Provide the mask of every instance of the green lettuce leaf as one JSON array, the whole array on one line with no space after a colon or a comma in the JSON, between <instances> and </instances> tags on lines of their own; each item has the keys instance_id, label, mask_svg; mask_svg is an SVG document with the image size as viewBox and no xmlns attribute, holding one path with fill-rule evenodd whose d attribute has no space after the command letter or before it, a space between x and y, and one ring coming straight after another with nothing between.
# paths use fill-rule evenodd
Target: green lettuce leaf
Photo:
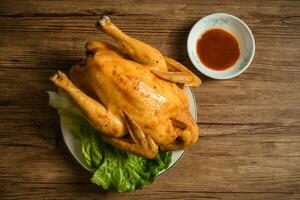
<instances>
[{"instance_id":1,"label":"green lettuce leaf","mask_svg":"<svg viewBox=\"0 0 300 200\"><path fill-rule=\"evenodd\" d=\"M57 92L48 92L49 96L49 104L58 110L65 123L75 138L79 139L81 142L82 153L88 166L96 170L92 176L91 181L109 191L124 192L133 192L147 184L151 184L160 171L167 168L170 165L172 154L171 152L161 152L156 158L151 160L125 152L119 150L108 144L103 141L99 132L92 128L84 117L82 113L70 98L64 92L61 91Z\"/></svg>"}]
</instances>

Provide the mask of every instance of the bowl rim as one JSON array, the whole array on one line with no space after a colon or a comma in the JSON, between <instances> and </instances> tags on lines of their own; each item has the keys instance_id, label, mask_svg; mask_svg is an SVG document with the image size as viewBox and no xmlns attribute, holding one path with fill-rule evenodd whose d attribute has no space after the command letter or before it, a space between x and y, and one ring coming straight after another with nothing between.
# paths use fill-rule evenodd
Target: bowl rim
<instances>
[{"instance_id":1,"label":"bowl rim","mask_svg":"<svg viewBox=\"0 0 300 200\"><path fill-rule=\"evenodd\" d=\"M226 13L221 13L213 13L199 19L193 26L190 30L187 41L187 47L188 55L195 68L203 74L211 78L222 80L233 78L241 74L242 73L249 67L253 60L255 53L256 46L255 45L255 39L253 34L251 30L246 23L239 18L233 15ZM249 60L245 66L237 71L236 73L233 73L227 76L216 74L211 74L208 70L208 72L203 70L204 67L201 61L199 66L192 55L194 49L190 44L191 37L192 33L196 30L196 27L206 19L216 15L222 15L237 20L241 25L245 27L250 36L252 47L252 52ZM197 59L201 60L197 56L196 60Z\"/></svg>"}]
</instances>

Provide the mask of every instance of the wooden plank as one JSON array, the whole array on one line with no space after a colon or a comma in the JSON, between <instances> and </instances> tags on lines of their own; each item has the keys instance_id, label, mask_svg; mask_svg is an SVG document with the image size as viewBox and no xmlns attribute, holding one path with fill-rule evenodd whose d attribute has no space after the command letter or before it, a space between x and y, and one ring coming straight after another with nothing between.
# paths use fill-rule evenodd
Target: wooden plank
<instances>
[{"instance_id":1,"label":"wooden plank","mask_svg":"<svg viewBox=\"0 0 300 200\"><path fill-rule=\"evenodd\" d=\"M230 125L204 125L200 124L200 137L199 142L195 148L200 148L201 156L240 156L262 156L285 157L296 157L300 155L297 149L300 145L299 126L279 125ZM23 123L17 128L13 129L13 124L7 126L6 131L0 131L1 138L0 145L15 147L33 147L37 149L42 148L47 149L53 149L57 145L62 145L62 141L60 132L59 125L55 126L51 121L48 126L44 127L39 124L30 126L27 124ZM290 142L292 145L288 146Z\"/></svg>"},{"instance_id":2,"label":"wooden plank","mask_svg":"<svg viewBox=\"0 0 300 200\"><path fill-rule=\"evenodd\" d=\"M4 33L0 37L1 45L5 53L0 61L2 66L10 67L23 65L34 67L49 67L50 64L56 64L55 60L71 60L78 60L83 54L83 47L84 43L95 38L103 39L107 39L94 28L95 17L79 18L81 17L45 18L28 17L30 18L0 18ZM266 30L265 26L258 27L256 25L253 29L257 41L257 53L253 65L258 67L260 73L254 72L255 77L263 72L269 73L275 64L282 66L274 72L273 76L264 77L276 78L280 82L280 71L299 72L295 66L299 59L296 55L299 55L299 48L300 40L298 32L300 28L297 23L297 18L289 20L285 22L284 18L282 23L270 25ZM163 52L180 60L189 65L188 58L185 49L185 42L187 34L194 21L184 19L178 20L168 20L162 19L157 23L151 18L139 19L139 23L135 20L129 17L116 16L112 18L121 28L129 34L145 41L155 46ZM47 64L37 66L37 60L44 61L45 58L49 58ZM6 55L13 55L12 59L7 59ZM23 40L15 40L12 38L26 38ZM249 21L250 24L255 24L257 21ZM36 38L41 38L41 40L36 40ZM251 75L249 79L254 79ZM265 17L261 16L262 21ZM155 39L159 36L160 40ZM272 40L272 46L269 45ZM173 47L176 46L176 51ZM36 55L33 58L32 54ZM277 72L277 77L274 73Z\"/></svg>"},{"instance_id":3,"label":"wooden plank","mask_svg":"<svg viewBox=\"0 0 300 200\"><path fill-rule=\"evenodd\" d=\"M164 175L157 179L152 187L167 191L171 188L179 188L183 191L193 191L230 192L273 192L294 193L299 191L300 173L299 167L300 162L299 155L291 156L261 156L254 153L252 157L250 151L248 156L234 155L234 153L222 155L215 153L212 157L204 153L208 147L200 143L191 149L177 166ZM63 183L81 183L88 184L90 175L83 169L76 165L68 154L60 148L40 148L16 146L1 146L1 152L6 162L0 163L1 170L6 171L0 175L0 182L5 183L50 183L54 184ZM282 148L275 142L259 147L272 152L273 147ZM294 152L299 147L299 142L290 142L285 146ZM245 143L235 142L230 141L233 147L236 151L244 151L237 149L238 145L245 145ZM225 149L228 149L229 142L224 142ZM291 148L287 146L296 145Z\"/></svg>"},{"instance_id":4,"label":"wooden plank","mask_svg":"<svg viewBox=\"0 0 300 200\"><path fill-rule=\"evenodd\" d=\"M300 107L298 105L299 96L297 95L300 87L297 85L287 83L281 84L275 87L273 82L270 84L261 82L241 83L242 87L237 87L238 83L229 81L227 82L216 82L209 85L208 84L194 90L198 103L198 123L243 124L272 124L277 123L284 124L298 124L300 119ZM0 101L3 105L0 111L1 117L4 121L15 120L27 120L48 121L48 115L53 118L51 109L47 107L48 98L45 91L50 90L56 90L55 86L50 84L48 77L57 70L41 70L1 69L0 78L0 82L1 86L0 90L3 95L0 97ZM16 115L11 115L12 109ZM11 85L14 85L14 90L11 89Z\"/></svg>"},{"instance_id":5,"label":"wooden plank","mask_svg":"<svg viewBox=\"0 0 300 200\"><path fill-rule=\"evenodd\" d=\"M201 104L202 99L200 99L197 104L198 110L198 122L204 124L227 124L231 125L248 124L276 124L295 125L299 124L300 108L287 105L262 106L258 105L230 105L226 104L220 105L209 105ZM48 120L54 121L55 117L55 113L47 104L48 100L46 94L42 93L43 94L37 94L43 97L43 101L35 105L29 105L35 100L27 100L30 102L26 105L18 102L25 101L22 98L18 99L10 100L10 98L1 99L2 102L9 104L16 104L18 105L4 106L3 105L0 111L1 115L0 120L5 126L6 122L9 124L16 124L24 120L24 123L34 124L34 122L39 123L48 123ZM14 111L14 115L10 114Z\"/></svg>"},{"instance_id":6,"label":"wooden plank","mask_svg":"<svg viewBox=\"0 0 300 200\"><path fill-rule=\"evenodd\" d=\"M4 183L0 189L0 193L3 199L11 200L52 199L58 199L73 200L75 196L78 199L85 199L100 200L105 199L116 200L121 199L128 200L126 199L134 200L145 199L145 198L170 200L177 199L181 199L192 200L196 199L205 200L220 200L218 199L227 200L251 200L255 199L260 200L270 199L275 200L294 200L300 198L300 193L258 193L236 192L203 192L195 190L190 190L186 191L181 189L177 191L165 190L165 188L156 188L151 186L147 186L142 190L132 193L121 193L123 194L105 192L98 189L95 185L87 184L54 184L16 183Z\"/></svg>"},{"instance_id":7,"label":"wooden plank","mask_svg":"<svg viewBox=\"0 0 300 200\"><path fill-rule=\"evenodd\" d=\"M257 16L257 12L262 11L267 14L278 14L285 13L285 15L297 15L300 5L299 1L267 1L269 2L261 1L253 1L250 3L240 0L236 1L230 0L232 1L221 2L216 0L210 1L202 1L200 4L198 0L174 1L157 1L157 0L140 3L139 1L111 1L107 0L99 2L91 1L76 1L76 2L69 0L62 3L58 1L37 1L39 0L24 1L18 0L20 1L7 1L1 5L0 13L4 16L12 16L16 17L37 15L40 16L72 16L76 15L85 16L107 14L112 14L121 16L132 15L137 15L141 16L148 15L153 15L157 18L163 14L164 17L173 18L189 17L194 15L205 14L216 12L237 12L245 15L249 12L255 17Z\"/></svg>"},{"instance_id":8,"label":"wooden plank","mask_svg":"<svg viewBox=\"0 0 300 200\"><path fill-rule=\"evenodd\" d=\"M172 188L181 181L180 177L186 177L190 182L200 181L204 184L194 189L196 190L209 191L216 191L219 187L221 192L233 189L224 187L228 182L237 184L235 187L240 189L241 183L246 184L242 191L249 189L256 191L260 191L261 185L272 183L272 187L262 188L263 192L268 191L295 192L299 186L298 184L299 170L297 166L300 164L299 154L298 150L300 145L299 128L295 127L271 127L267 125L260 125L254 126L248 125L238 126L216 126L210 125L203 129L206 134L201 137L199 143L190 150L186 156L178 166L170 171L170 175L174 184L168 187ZM62 145L61 139L42 139L38 136L31 137L30 141L18 138L19 144L14 144L14 137L1 147L1 155L4 155L5 162L0 164L1 170L5 171L5 174L1 174L1 181L6 182L16 182L67 183L89 183L88 179L89 175L82 169L76 166L75 162L71 160L69 154ZM47 173L41 174L40 169L48 168ZM197 169L197 175L190 174ZM186 189L183 182L180 188ZM17 167L21 162L23 167ZM248 184L253 184L258 187L252 186ZM165 181L169 183L169 178ZM226 135L220 136L225 132ZM191 169L187 170L182 171L182 169ZM220 181L215 182L216 179Z\"/></svg>"}]
</instances>

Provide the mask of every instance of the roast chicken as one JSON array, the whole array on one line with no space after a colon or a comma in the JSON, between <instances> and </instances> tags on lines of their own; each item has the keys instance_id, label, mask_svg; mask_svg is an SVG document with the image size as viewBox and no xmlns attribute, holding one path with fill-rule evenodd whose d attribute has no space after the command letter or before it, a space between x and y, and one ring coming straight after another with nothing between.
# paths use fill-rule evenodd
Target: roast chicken
<instances>
[{"instance_id":1,"label":"roast chicken","mask_svg":"<svg viewBox=\"0 0 300 200\"><path fill-rule=\"evenodd\" d=\"M183 91L184 86L198 87L201 83L200 79L180 63L170 58L163 56L160 51L142 42L127 35L114 25L108 17L104 16L96 24L99 29L117 41L117 47L102 41L91 41L86 44L86 56L80 62L72 67L69 72L70 80L65 73L59 71L49 79L56 85L68 93L83 112L92 127L99 131L106 142L121 150L152 159L156 157L159 151L181 150L194 144L198 141L198 128L190 113L187 99Z\"/></svg>"}]
</instances>

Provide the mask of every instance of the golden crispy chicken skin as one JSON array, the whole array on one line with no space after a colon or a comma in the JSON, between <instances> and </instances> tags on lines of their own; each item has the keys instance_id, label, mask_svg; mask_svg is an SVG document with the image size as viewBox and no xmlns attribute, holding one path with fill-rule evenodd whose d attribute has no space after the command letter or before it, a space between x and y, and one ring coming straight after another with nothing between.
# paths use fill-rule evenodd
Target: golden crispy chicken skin
<instances>
[{"instance_id":1,"label":"golden crispy chicken skin","mask_svg":"<svg viewBox=\"0 0 300 200\"><path fill-rule=\"evenodd\" d=\"M201 83L200 79L180 63L170 58L165 57L156 49L125 34L112 23L109 18L105 16L97 22L98 26L102 31L116 40L119 46L115 47L107 43L99 41L91 41L86 44L86 57L81 60L81 62L73 66L70 71L71 81L63 72L58 72L50 78L55 84L69 94L78 105L83 112L90 123L94 128L102 133L104 140L119 149L152 159L156 157L159 149L162 151L177 150L188 147L197 142L198 138L198 128L189 111L187 99L183 91L182 86L192 86L197 87ZM131 137L124 137L127 133Z\"/></svg>"}]
</instances>

